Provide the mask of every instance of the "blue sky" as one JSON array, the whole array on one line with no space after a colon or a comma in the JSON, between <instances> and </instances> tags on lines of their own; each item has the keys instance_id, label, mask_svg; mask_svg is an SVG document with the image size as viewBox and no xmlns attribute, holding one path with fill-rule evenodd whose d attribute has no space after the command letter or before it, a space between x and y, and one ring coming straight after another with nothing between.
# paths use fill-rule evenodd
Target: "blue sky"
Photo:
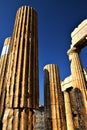
<instances>
[{"instance_id":1,"label":"blue sky","mask_svg":"<svg viewBox=\"0 0 87 130\"><path fill-rule=\"evenodd\" d=\"M20 7L23 5L27 5L31 6L36 9L36 10L38 14L38 41L39 49L38 47L39 55L39 70L40 98L40 104L43 104L44 102L44 76L43 67L47 64L53 63L58 65L60 72L60 76L61 80L62 80L68 76L70 75L70 63L67 54L68 49L70 48L71 42L71 33L75 27L77 27L81 22L82 21L87 18L87 0L1 0L0 3L0 52L1 52L4 41L5 38L11 36L13 31L14 22L16 13L19 7ZM82 62L84 67L86 67L87 66L87 62L85 59L87 56L87 48L86 48L82 50L81 57Z\"/></svg>"}]
</instances>

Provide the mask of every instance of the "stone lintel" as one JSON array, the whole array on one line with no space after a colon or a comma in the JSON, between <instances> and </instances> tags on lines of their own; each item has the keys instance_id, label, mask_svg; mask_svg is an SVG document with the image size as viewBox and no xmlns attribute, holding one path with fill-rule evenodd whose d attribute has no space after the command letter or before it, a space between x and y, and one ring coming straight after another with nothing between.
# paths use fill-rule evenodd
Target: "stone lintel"
<instances>
[{"instance_id":1,"label":"stone lintel","mask_svg":"<svg viewBox=\"0 0 87 130\"><path fill-rule=\"evenodd\" d=\"M66 89L70 88L72 85L72 75L68 76L68 77L64 79L65 80L61 82L61 85L62 91L66 91Z\"/></svg>"},{"instance_id":2,"label":"stone lintel","mask_svg":"<svg viewBox=\"0 0 87 130\"><path fill-rule=\"evenodd\" d=\"M87 19L82 22L81 23L78 27L74 29L74 30L71 34L72 42L72 46L81 46L79 45L80 43L83 48L85 46L84 43L87 44L86 39L87 41Z\"/></svg>"}]
</instances>

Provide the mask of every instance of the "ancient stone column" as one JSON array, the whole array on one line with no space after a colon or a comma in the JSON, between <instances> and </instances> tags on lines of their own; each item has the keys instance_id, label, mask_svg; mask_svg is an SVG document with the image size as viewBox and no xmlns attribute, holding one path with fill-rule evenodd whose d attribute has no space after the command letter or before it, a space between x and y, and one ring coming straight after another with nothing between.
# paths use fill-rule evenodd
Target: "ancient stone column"
<instances>
[{"instance_id":1,"label":"ancient stone column","mask_svg":"<svg viewBox=\"0 0 87 130\"><path fill-rule=\"evenodd\" d=\"M69 94L67 91L64 91L64 98L65 108L66 118L67 130L74 130L73 116L72 114L71 105Z\"/></svg>"},{"instance_id":2,"label":"ancient stone column","mask_svg":"<svg viewBox=\"0 0 87 130\"><path fill-rule=\"evenodd\" d=\"M78 49L74 47L72 47L68 52L69 58L71 62L71 68L72 80L72 84L73 88L75 88L76 89L75 94L75 96L77 96L76 100L78 100L80 101L78 101L76 101L80 103L81 101L82 103L82 101L79 100L82 100L83 100L83 105L83 107L81 111L80 112L81 116L82 114L85 122L84 130L87 129L87 124L86 126L87 122L86 124L87 118L87 113L86 115L87 111L87 107L86 96L86 84L85 77L84 76L82 67L79 55L79 51L80 53L79 49ZM82 128L83 128L83 126L78 126ZM80 125L82 123L78 124ZM80 106L78 103L79 106L80 108ZM80 116L79 119L80 121ZM82 98L79 98L80 97Z\"/></svg>"},{"instance_id":3,"label":"ancient stone column","mask_svg":"<svg viewBox=\"0 0 87 130\"><path fill-rule=\"evenodd\" d=\"M24 108L26 109L5 109L4 115L3 118L3 123L4 121L3 126L2 130L36 130L36 116L33 110L31 110Z\"/></svg>"},{"instance_id":4,"label":"ancient stone column","mask_svg":"<svg viewBox=\"0 0 87 130\"><path fill-rule=\"evenodd\" d=\"M86 97L86 85L85 76L84 78L83 70L79 55L79 50L74 47L72 48L68 51L69 58L71 62L71 71L73 83L73 87L75 88L79 88L85 95Z\"/></svg>"},{"instance_id":5,"label":"ancient stone column","mask_svg":"<svg viewBox=\"0 0 87 130\"><path fill-rule=\"evenodd\" d=\"M1 55L0 62L0 120L3 112L4 105L5 93L6 77L5 79L6 75L6 74L8 70L8 58L10 53L10 49L11 37L9 37L5 39L4 44Z\"/></svg>"},{"instance_id":6,"label":"ancient stone column","mask_svg":"<svg viewBox=\"0 0 87 130\"><path fill-rule=\"evenodd\" d=\"M35 114L33 114L33 109L38 109L39 101L39 84L38 79L39 81L38 74L38 37L37 18L37 14L35 10L31 7L27 6L22 6L17 12L11 41L10 52L8 64L8 71L6 75L7 82L6 83L5 90L5 94L3 95L4 99L4 103L0 103L3 105L5 104L4 109L5 107L4 113L2 117L3 125L3 130L5 130L5 128L6 123L4 122L7 122L7 125L10 124L8 125L10 126L6 126L7 129L6 130L35 130ZM9 112L8 113L8 114L5 113ZM8 116L7 117L7 118L4 117ZM10 120L9 118L10 116Z\"/></svg>"},{"instance_id":7,"label":"ancient stone column","mask_svg":"<svg viewBox=\"0 0 87 130\"><path fill-rule=\"evenodd\" d=\"M57 65L53 64L49 64L45 66L44 69L44 107L45 111L44 109L45 117L45 130L66 130L65 116L65 112L64 105L63 97L61 89L60 80L59 71Z\"/></svg>"},{"instance_id":8,"label":"ancient stone column","mask_svg":"<svg viewBox=\"0 0 87 130\"><path fill-rule=\"evenodd\" d=\"M39 97L38 90L38 46L37 25L37 14L35 10L31 7L24 6L24 7L19 8L19 9L17 12L14 28L12 38L11 50L10 59L9 65L12 65L9 68L9 72L11 79L9 77L8 81L8 85L9 83L11 87L9 94L11 100L9 105L12 106L12 103L14 107L18 107L18 106L22 107L37 108L38 108ZM14 98L13 95L13 89L14 91ZM11 70L10 68L12 67L12 71L10 71Z\"/></svg>"},{"instance_id":9,"label":"ancient stone column","mask_svg":"<svg viewBox=\"0 0 87 130\"><path fill-rule=\"evenodd\" d=\"M72 80L72 84L74 88L79 88L81 91L85 99L86 99L86 82L83 71L82 65L80 60L79 53L80 51L76 48L74 47L72 48L67 52L69 56L69 60L71 61L71 68Z\"/></svg>"},{"instance_id":10,"label":"ancient stone column","mask_svg":"<svg viewBox=\"0 0 87 130\"><path fill-rule=\"evenodd\" d=\"M9 37L5 39L4 44L1 55L0 62L0 96L1 94L2 86L3 82L6 72L6 70L8 62L8 56L10 45L11 38Z\"/></svg>"}]
</instances>

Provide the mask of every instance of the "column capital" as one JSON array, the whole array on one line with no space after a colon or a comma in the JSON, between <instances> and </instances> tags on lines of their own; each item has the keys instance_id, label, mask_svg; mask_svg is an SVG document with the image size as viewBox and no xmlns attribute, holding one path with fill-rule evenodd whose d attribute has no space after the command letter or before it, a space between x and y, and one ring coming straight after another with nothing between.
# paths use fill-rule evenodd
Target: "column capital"
<instances>
[{"instance_id":1,"label":"column capital","mask_svg":"<svg viewBox=\"0 0 87 130\"><path fill-rule=\"evenodd\" d=\"M72 54L78 53L76 54L80 55L79 54L81 50L75 47L70 48L67 52L68 56L69 56L69 60L73 59L71 58Z\"/></svg>"},{"instance_id":2,"label":"column capital","mask_svg":"<svg viewBox=\"0 0 87 130\"><path fill-rule=\"evenodd\" d=\"M76 48L77 47L74 47L70 48L67 52L68 56L69 55L73 53L80 53L80 49Z\"/></svg>"}]
</instances>

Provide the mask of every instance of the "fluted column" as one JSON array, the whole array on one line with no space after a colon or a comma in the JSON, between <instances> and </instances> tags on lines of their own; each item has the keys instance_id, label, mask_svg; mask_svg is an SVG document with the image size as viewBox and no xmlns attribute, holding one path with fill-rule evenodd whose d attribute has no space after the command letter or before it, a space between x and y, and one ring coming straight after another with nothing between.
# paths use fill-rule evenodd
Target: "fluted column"
<instances>
[{"instance_id":1,"label":"fluted column","mask_svg":"<svg viewBox=\"0 0 87 130\"><path fill-rule=\"evenodd\" d=\"M8 60L10 53L10 49L11 37L9 37L5 39L4 44L1 55L0 62L0 119L2 116L2 114L4 110L3 111L4 107L4 103L6 91L5 92L6 84L6 76L8 69Z\"/></svg>"},{"instance_id":2,"label":"fluted column","mask_svg":"<svg viewBox=\"0 0 87 130\"><path fill-rule=\"evenodd\" d=\"M71 62L71 68L72 80L72 84L73 88L76 88L77 92L76 90L77 94L76 93L77 97L79 94L79 90L82 95L81 97L83 101L83 112L79 113L84 115L84 120L87 121L87 107L86 96L87 98L86 91L86 84L85 77L84 76L82 67L79 55L79 51L80 53L79 49L78 49L74 47L72 48L68 51L69 58ZM86 126L87 123L85 123L85 127L87 130L87 124ZM79 102L80 104L80 99Z\"/></svg>"},{"instance_id":3,"label":"fluted column","mask_svg":"<svg viewBox=\"0 0 87 130\"><path fill-rule=\"evenodd\" d=\"M65 113L63 97L61 89L60 80L59 71L57 65L53 64L49 64L45 66L44 69L44 99L45 115L45 130L66 130L65 115Z\"/></svg>"},{"instance_id":4,"label":"fluted column","mask_svg":"<svg viewBox=\"0 0 87 130\"><path fill-rule=\"evenodd\" d=\"M4 44L1 55L0 62L0 96L1 94L2 85L6 72L6 70L8 62L8 56L10 45L11 38L9 37L5 39Z\"/></svg>"},{"instance_id":5,"label":"fluted column","mask_svg":"<svg viewBox=\"0 0 87 130\"><path fill-rule=\"evenodd\" d=\"M71 48L68 52L69 58L71 62L71 71L73 83L72 81L73 85L73 87L78 88L82 91L83 91L83 92L85 95L86 97L86 83L85 78L83 72L83 70L79 55L79 50L73 47L74 48Z\"/></svg>"},{"instance_id":6,"label":"fluted column","mask_svg":"<svg viewBox=\"0 0 87 130\"><path fill-rule=\"evenodd\" d=\"M72 114L71 105L69 94L67 91L64 91L64 96L65 108L66 118L67 130L74 130L73 116Z\"/></svg>"},{"instance_id":7,"label":"fluted column","mask_svg":"<svg viewBox=\"0 0 87 130\"><path fill-rule=\"evenodd\" d=\"M3 125L3 129L1 130L36 130L36 127L35 129L36 125L36 117L34 111L26 109L13 109L15 110L11 109L6 109L4 114L3 119L4 124Z\"/></svg>"},{"instance_id":8,"label":"fluted column","mask_svg":"<svg viewBox=\"0 0 87 130\"><path fill-rule=\"evenodd\" d=\"M10 105L10 107L13 102L14 107L18 107L18 106L22 107L37 108L38 108L39 101L38 84L39 84L38 81L38 48L37 41L38 43L37 37L38 39L37 32L37 15L35 11L32 7L25 7L27 6L20 8L17 13L16 20L17 23L15 24L12 39L11 52L10 58L12 59L13 57L12 64L10 59L9 65L11 64L12 68L11 74L10 72L11 68L9 67L9 72L11 79L9 78L7 83L11 85L9 92L10 91L11 100ZM12 97L13 95L13 89L14 91L14 97ZM16 31L16 29L18 25L18 30ZM14 32L15 30L16 32Z\"/></svg>"},{"instance_id":9,"label":"fluted column","mask_svg":"<svg viewBox=\"0 0 87 130\"><path fill-rule=\"evenodd\" d=\"M37 14L35 10L31 7L26 6L22 6L17 12L15 21L14 28L11 41L10 52L8 64L8 71L6 75L6 79L7 81L5 87L5 89L6 87L4 96L5 98L4 103L1 104L6 106L3 107L5 108L2 120L3 122L3 130L5 130L5 126L7 121L7 126L9 121L9 126L6 127L7 128L6 130L35 130L35 114L33 114L33 109L38 109L39 103L39 87L38 68L38 37L37 18ZM6 115L6 111L10 111L8 113L8 115ZM11 119L10 121L9 117L10 115ZM10 113L10 112L12 112L11 116ZM8 116L7 117L7 118L4 117Z\"/></svg>"}]
</instances>

